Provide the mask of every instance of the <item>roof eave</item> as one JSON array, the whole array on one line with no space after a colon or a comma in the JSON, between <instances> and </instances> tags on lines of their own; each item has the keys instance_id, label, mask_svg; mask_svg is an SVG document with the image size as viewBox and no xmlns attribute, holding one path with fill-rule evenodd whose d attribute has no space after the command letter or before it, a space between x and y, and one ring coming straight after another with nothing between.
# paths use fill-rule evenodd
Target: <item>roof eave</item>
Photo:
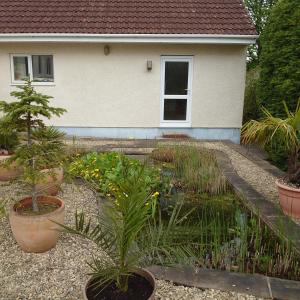
<instances>
[{"instance_id":1,"label":"roof eave","mask_svg":"<svg viewBox=\"0 0 300 300\"><path fill-rule=\"evenodd\" d=\"M201 34L92 34L44 33L2 33L0 36L0 42L52 42L75 43L147 43L170 44L226 44L247 45L254 44L259 35L245 35Z\"/></svg>"}]
</instances>

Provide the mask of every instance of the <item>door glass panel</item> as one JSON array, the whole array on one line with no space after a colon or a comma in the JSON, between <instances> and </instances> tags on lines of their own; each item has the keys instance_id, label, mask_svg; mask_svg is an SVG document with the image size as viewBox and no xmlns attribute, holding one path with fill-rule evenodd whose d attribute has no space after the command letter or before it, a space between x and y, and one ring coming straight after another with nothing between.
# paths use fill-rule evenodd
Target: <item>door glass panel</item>
<instances>
[{"instance_id":1,"label":"door glass panel","mask_svg":"<svg viewBox=\"0 0 300 300\"><path fill-rule=\"evenodd\" d=\"M189 63L187 62L176 62L169 61L165 62L165 95L187 95L188 81L188 73Z\"/></svg>"},{"instance_id":2,"label":"door glass panel","mask_svg":"<svg viewBox=\"0 0 300 300\"><path fill-rule=\"evenodd\" d=\"M28 68L28 57L24 56L25 57L20 56L16 56L14 57L13 58L14 76L14 80L19 81L25 80L28 79L29 75Z\"/></svg>"},{"instance_id":3,"label":"door glass panel","mask_svg":"<svg viewBox=\"0 0 300 300\"><path fill-rule=\"evenodd\" d=\"M187 100L188 99L164 99L164 120L174 120L174 121L178 120L182 121L186 120Z\"/></svg>"}]
</instances>

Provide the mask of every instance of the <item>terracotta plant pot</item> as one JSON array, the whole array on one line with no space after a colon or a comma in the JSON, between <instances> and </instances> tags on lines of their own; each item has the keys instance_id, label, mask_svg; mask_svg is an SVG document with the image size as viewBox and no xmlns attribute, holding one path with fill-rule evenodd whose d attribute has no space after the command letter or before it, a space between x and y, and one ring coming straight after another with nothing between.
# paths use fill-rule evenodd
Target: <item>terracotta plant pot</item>
<instances>
[{"instance_id":1,"label":"terracotta plant pot","mask_svg":"<svg viewBox=\"0 0 300 300\"><path fill-rule=\"evenodd\" d=\"M152 273L151 273L145 269L140 269L142 268L135 270L134 274L136 274L142 277L148 281L153 288L153 292L152 293L148 298L147 300L153 300L155 299L156 287L156 282L154 277ZM90 300L87 296L87 290L90 285L92 281L92 279L89 279L85 286L83 288L83 299L86 300ZM107 299L110 300L115 300L113 299Z\"/></svg>"},{"instance_id":2,"label":"terracotta plant pot","mask_svg":"<svg viewBox=\"0 0 300 300\"><path fill-rule=\"evenodd\" d=\"M54 247L57 242L59 234L59 226L51 221L54 221L63 224L65 215L65 206L63 201L55 197L45 196L38 197L38 203L56 204L60 207L49 213L42 215L24 215L20 214L20 207L25 207L32 204L32 198L30 197L23 199L11 207L9 217L12 232L21 249L27 252L32 252L36 253L45 252Z\"/></svg>"},{"instance_id":3,"label":"terracotta plant pot","mask_svg":"<svg viewBox=\"0 0 300 300\"><path fill-rule=\"evenodd\" d=\"M45 169L41 171L45 175L41 180L41 182L36 185L36 189L39 194L43 194L48 195L55 196L58 194L61 183L62 185L63 179L63 169L61 168L55 168L51 169Z\"/></svg>"},{"instance_id":4,"label":"terracotta plant pot","mask_svg":"<svg viewBox=\"0 0 300 300\"><path fill-rule=\"evenodd\" d=\"M0 166L0 181L8 181L12 180L16 178L22 174L22 169L14 164L13 164L7 168L5 166L1 165ZM2 155L0 157L0 163L3 163L6 159L10 158L10 156Z\"/></svg>"},{"instance_id":5,"label":"terracotta plant pot","mask_svg":"<svg viewBox=\"0 0 300 300\"><path fill-rule=\"evenodd\" d=\"M300 189L291 187L283 183L279 180L277 180L276 183L277 187L278 187L280 203L282 209L284 213L285 214L294 218L299 219L300 219Z\"/></svg>"}]
</instances>

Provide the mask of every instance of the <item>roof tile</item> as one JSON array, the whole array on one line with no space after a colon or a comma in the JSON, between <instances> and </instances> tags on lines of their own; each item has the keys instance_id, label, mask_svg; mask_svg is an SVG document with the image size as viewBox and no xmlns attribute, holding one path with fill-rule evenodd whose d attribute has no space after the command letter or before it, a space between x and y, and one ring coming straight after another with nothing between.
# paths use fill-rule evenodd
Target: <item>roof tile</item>
<instances>
[{"instance_id":1,"label":"roof tile","mask_svg":"<svg viewBox=\"0 0 300 300\"><path fill-rule=\"evenodd\" d=\"M0 0L0 33L75 33L90 34L94 33L101 34L128 34L132 33L149 34L218 34L241 35L255 35L256 31L248 13L244 7L241 0Z\"/></svg>"}]
</instances>

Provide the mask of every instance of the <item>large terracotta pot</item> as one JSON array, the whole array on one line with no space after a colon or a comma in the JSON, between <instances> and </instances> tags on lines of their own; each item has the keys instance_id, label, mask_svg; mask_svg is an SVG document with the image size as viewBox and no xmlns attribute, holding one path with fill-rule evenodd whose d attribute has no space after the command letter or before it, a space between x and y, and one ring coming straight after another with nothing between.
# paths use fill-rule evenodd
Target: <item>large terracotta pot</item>
<instances>
[{"instance_id":1,"label":"large terracotta pot","mask_svg":"<svg viewBox=\"0 0 300 300\"><path fill-rule=\"evenodd\" d=\"M0 158L0 181L8 181L12 180L16 178L22 174L22 169L14 164L10 165L12 166L6 167L2 165L1 165L5 160L11 157L12 156L1 155Z\"/></svg>"},{"instance_id":2,"label":"large terracotta pot","mask_svg":"<svg viewBox=\"0 0 300 300\"><path fill-rule=\"evenodd\" d=\"M277 180L276 183L279 193L280 204L284 213L287 215L297 219L300 219L300 189L291 187L282 183L280 180Z\"/></svg>"},{"instance_id":3,"label":"large terracotta pot","mask_svg":"<svg viewBox=\"0 0 300 300\"><path fill-rule=\"evenodd\" d=\"M40 194L55 196L58 194L60 187L63 181L63 169L61 168L55 168L51 169L45 169L41 171L44 175L40 182L36 186L36 191Z\"/></svg>"},{"instance_id":4,"label":"large terracotta pot","mask_svg":"<svg viewBox=\"0 0 300 300\"><path fill-rule=\"evenodd\" d=\"M60 206L55 211L42 215L24 215L20 214L20 208L28 206L32 204L32 198L30 197L23 199L11 207L9 217L12 232L19 246L26 252L32 252L36 253L45 252L54 247L57 242L59 234L59 225L55 224L53 221L63 224L65 215L65 206L63 201L59 198L48 196L40 196L37 201L49 204L56 204Z\"/></svg>"},{"instance_id":5,"label":"large terracotta pot","mask_svg":"<svg viewBox=\"0 0 300 300\"><path fill-rule=\"evenodd\" d=\"M153 300L155 299L156 287L156 282L154 277L152 273L145 269L140 268L135 270L134 273L143 277L150 283L153 288L153 291L148 300ZM91 283L93 279L89 279L85 286L83 288L83 299L85 300L89 300L86 293L87 289ZM112 299L107 299L110 300L114 300Z\"/></svg>"}]
</instances>

